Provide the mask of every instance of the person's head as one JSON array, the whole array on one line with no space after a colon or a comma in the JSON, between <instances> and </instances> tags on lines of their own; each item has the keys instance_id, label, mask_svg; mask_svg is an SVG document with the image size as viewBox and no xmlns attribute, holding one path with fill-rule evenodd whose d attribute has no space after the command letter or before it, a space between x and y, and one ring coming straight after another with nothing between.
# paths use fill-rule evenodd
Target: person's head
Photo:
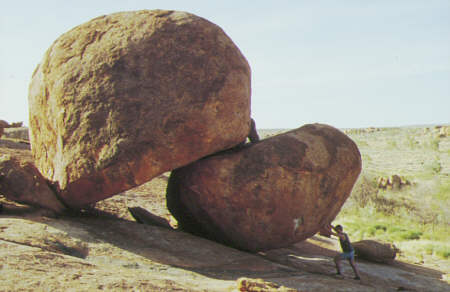
<instances>
[{"instance_id":1,"label":"person's head","mask_svg":"<svg viewBox=\"0 0 450 292\"><path fill-rule=\"evenodd\" d=\"M343 232L343 227L341 225L337 225L335 228L336 231L340 233L341 232Z\"/></svg>"}]
</instances>

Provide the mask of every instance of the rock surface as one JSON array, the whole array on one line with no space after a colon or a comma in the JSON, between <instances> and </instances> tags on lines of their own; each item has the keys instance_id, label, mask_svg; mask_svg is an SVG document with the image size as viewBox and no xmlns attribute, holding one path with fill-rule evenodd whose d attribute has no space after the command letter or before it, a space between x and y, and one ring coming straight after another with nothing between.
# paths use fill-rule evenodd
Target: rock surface
<instances>
[{"instance_id":1,"label":"rock surface","mask_svg":"<svg viewBox=\"0 0 450 292\"><path fill-rule=\"evenodd\" d=\"M10 155L0 155L0 193L10 200L34 206L42 207L60 213L64 211L65 209L64 205L58 200L54 191L50 187L46 181L35 167L30 161L22 161Z\"/></svg>"},{"instance_id":2,"label":"rock surface","mask_svg":"<svg viewBox=\"0 0 450 292\"><path fill-rule=\"evenodd\" d=\"M448 283L450 268L448 260L427 262L426 266L414 265L396 260L389 265L377 264L356 259L362 278L361 282L353 280L353 273L347 262L343 263L344 278L333 277L335 270L333 258L340 249L338 240L319 237L314 237L289 247L255 254L239 251L183 232L136 223L128 211L128 207L139 206L168 221L171 217L165 206L166 173L138 187L97 203L94 210L83 211L77 216L64 216L57 218L44 217L32 208L9 202L0 195L3 210L0 214L0 290L11 291L182 291L239 291L245 278L246 287L263 286L260 291L270 291L276 287L281 291L291 289L302 291L449 291L450 287ZM0 152L28 161L32 160L30 151L0 147Z\"/></svg>"},{"instance_id":3,"label":"rock surface","mask_svg":"<svg viewBox=\"0 0 450 292\"><path fill-rule=\"evenodd\" d=\"M172 172L167 189L167 204L168 208L182 229L244 250L256 251L284 247L312 236L324 226L333 220L349 195L361 169L361 158L356 144L342 132L328 125L313 124L273 137L234 151L229 151L208 157Z\"/></svg>"},{"instance_id":4,"label":"rock surface","mask_svg":"<svg viewBox=\"0 0 450 292\"><path fill-rule=\"evenodd\" d=\"M249 133L250 117L250 68L245 58L227 35L217 26L202 18L183 12L155 10L116 13L96 18L69 31L57 39L48 50L33 75L29 91L30 123L30 138L37 167L47 179L58 184L65 202L75 208L103 199L141 184L166 171L185 165L202 157L233 146L244 140Z\"/></svg>"},{"instance_id":5,"label":"rock surface","mask_svg":"<svg viewBox=\"0 0 450 292\"><path fill-rule=\"evenodd\" d=\"M334 277L335 270L333 259L338 249L338 242L334 240L313 238L286 248L273 250L262 254L252 254L240 251L182 232L141 224L128 220L116 218L106 213L87 213L76 217L48 218L34 215L24 210L5 205L4 213L0 215L0 254L2 258L0 280L1 288L8 291L119 291L237 291L243 287L262 288L258 291L413 291L448 291L450 286L440 279L443 273L435 270L398 262L391 265L374 264L357 259L357 263L362 276L362 281L355 281L350 266L343 262L343 278ZM115 204L130 197L116 196L106 203Z\"/></svg>"}]
</instances>

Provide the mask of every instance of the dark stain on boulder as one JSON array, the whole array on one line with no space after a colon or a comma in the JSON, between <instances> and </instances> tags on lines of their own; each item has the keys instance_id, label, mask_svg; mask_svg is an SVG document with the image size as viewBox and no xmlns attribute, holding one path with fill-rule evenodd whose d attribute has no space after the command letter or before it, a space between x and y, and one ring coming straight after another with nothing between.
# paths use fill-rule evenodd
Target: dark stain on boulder
<instances>
[{"instance_id":1,"label":"dark stain on boulder","mask_svg":"<svg viewBox=\"0 0 450 292\"><path fill-rule=\"evenodd\" d=\"M302 127L305 131L313 135L318 136L324 137L324 144L327 150L330 155L330 166L336 163L337 155L337 149L340 147L347 148L351 149L360 155L359 150L355 143L346 135L338 130L325 127L319 127L315 124L310 124ZM355 159L354 166L361 163ZM336 130L338 133L340 134L336 134Z\"/></svg>"},{"instance_id":2,"label":"dark stain on boulder","mask_svg":"<svg viewBox=\"0 0 450 292\"><path fill-rule=\"evenodd\" d=\"M279 136L278 139L273 139L272 146L273 144L274 152L279 155L279 166L287 168L292 168L296 169L302 164L307 146L306 144L293 137L287 136Z\"/></svg>"}]
</instances>

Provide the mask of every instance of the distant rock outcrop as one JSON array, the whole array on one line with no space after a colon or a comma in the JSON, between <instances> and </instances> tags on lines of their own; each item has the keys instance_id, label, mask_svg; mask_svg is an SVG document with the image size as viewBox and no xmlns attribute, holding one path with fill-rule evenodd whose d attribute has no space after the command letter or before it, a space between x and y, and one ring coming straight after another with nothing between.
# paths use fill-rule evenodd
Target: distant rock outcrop
<instances>
[{"instance_id":1,"label":"distant rock outcrop","mask_svg":"<svg viewBox=\"0 0 450 292\"><path fill-rule=\"evenodd\" d=\"M172 214L178 221L179 227L194 234L200 235L244 250L257 251L283 247L310 237L335 218L350 192L361 170L361 156L355 143L343 133L328 125L312 124L263 140L240 149L227 151L206 158L172 172L167 189L167 205Z\"/></svg>"},{"instance_id":2,"label":"distant rock outcrop","mask_svg":"<svg viewBox=\"0 0 450 292\"><path fill-rule=\"evenodd\" d=\"M380 189L389 189L398 190L406 186L410 186L411 182L409 180L402 176L396 175L395 174L388 177L384 177L382 176L377 179L377 187Z\"/></svg>"},{"instance_id":3,"label":"distant rock outcrop","mask_svg":"<svg viewBox=\"0 0 450 292\"><path fill-rule=\"evenodd\" d=\"M450 136L450 126L438 126L434 128L437 133L437 137L440 138L445 138L449 136Z\"/></svg>"},{"instance_id":4,"label":"distant rock outcrop","mask_svg":"<svg viewBox=\"0 0 450 292\"><path fill-rule=\"evenodd\" d=\"M29 129L26 127L21 127L15 127L5 128L4 131L4 137L9 138L18 139L28 141L29 139Z\"/></svg>"},{"instance_id":5,"label":"distant rock outcrop","mask_svg":"<svg viewBox=\"0 0 450 292\"><path fill-rule=\"evenodd\" d=\"M122 12L96 18L69 31L58 38L48 50L33 75L29 93L31 143L36 165L46 178L59 185L61 196L68 205L76 208L108 197L141 184L164 172L187 164L207 155L232 147L245 139L249 133L250 119L250 68L245 58L227 35L219 27L204 19L185 12L155 10Z\"/></svg>"}]
</instances>

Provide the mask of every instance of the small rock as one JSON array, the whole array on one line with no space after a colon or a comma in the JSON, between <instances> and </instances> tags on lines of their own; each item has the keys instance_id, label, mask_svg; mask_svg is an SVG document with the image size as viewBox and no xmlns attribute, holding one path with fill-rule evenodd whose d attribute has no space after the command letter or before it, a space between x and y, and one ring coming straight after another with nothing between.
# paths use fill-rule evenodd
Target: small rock
<instances>
[{"instance_id":1,"label":"small rock","mask_svg":"<svg viewBox=\"0 0 450 292\"><path fill-rule=\"evenodd\" d=\"M287 292L293 292L298 291L298 290L290 288L271 282L260 279L245 278L243 277L244 278L239 278L237 281L237 290L243 292L262 292L266 291Z\"/></svg>"},{"instance_id":2,"label":"small rock","mask_svg":"<svg viewBox=\"0 0 450 292\"><path fill-rule=\"evenodd\" d=\"M17 202L39 207L49 209L57 213L62 213L66 208L57 198L54 191L49 186L47 182L31 162L25 161L21 161L9 155L0 155L0 193L9 199Z\"/></svg>"},{"instance_id":3,"label":"small rock","mask_svg":"<svg viewBox=\"0 0 450 292\"><path fill-rule=\"evenodd\" d=\"M393 190L399 190L401 187L401 177L398 175L392 175L389 179L389 184L391 185Z\"/></svg>"},{"instance_id":4,"label":"small rock","mask_svg":"<svg viewBox=\"0 0 450 292\"><path fill-rule=\"evenodd\" d=\"M129 207L128 209L130 213L133 217L138 223L162 227L168 229L172 229L172 228L169 222L165 218L158 216L155 215L140 207Z\"/></svg>"},{"instance_id":5,"label":"small rock","mask_svg":"<svg viewBox=\"0 0 450 292\"><path fill-rule=\"evenodd\" d=\"M380 242L375 240L364 240L352 243L355 250L355 254L359 257L366 260L371 261L383 263L387 263L391 262L395 259L396 255L399 250L393 244Z\"/></svg>"}]
</instances>

